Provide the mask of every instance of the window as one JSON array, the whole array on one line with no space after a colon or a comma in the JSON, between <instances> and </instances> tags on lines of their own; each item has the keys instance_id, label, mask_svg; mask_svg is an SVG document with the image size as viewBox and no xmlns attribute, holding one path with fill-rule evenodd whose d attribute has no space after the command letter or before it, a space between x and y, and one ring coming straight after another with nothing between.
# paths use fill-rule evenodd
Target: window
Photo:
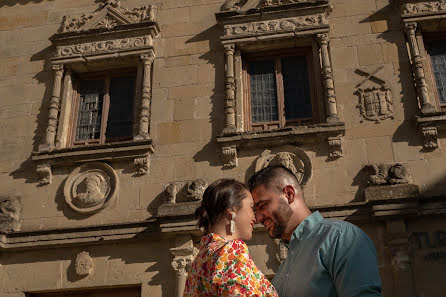
<instances>
[{"instance_id":1,"label":"window","mask_svg":"<svg viewBox=\"0 0 446 297\"><path fill-rule=\"evenodd\" d=\"M100 143L127 140L132 138L134 106L135 75L130 72L112 73L90 75L82 77L79 79L75 94L75 106L72 124L73 129L72 142L75 145Z\"/></svg>"},{"instance_id":2,"label":"window","mask_svg":"<svg viewBox=\"0 0 446 297\"><path fill-rule=\"evenodd\" d=\"M426 48L430 57L432 72L435 83L436 97L437 95L438 103L441 107L446 107L446 39L439 39L428 42Z\"/></svg>"},{"instance_id":3,"label":"window","mask_svg":"<svg viewBox=\"0 0 446 297\"><path fill-rule=\"evenodd\" d=\"M315 123L316 116L316 103L314 99L316 97L313 91L313 76L311 58L311 49L306 50L298 49L291 52L277 54L272 56L258 55L247 56L244 65L244 69L247 89L245 93L246 100L246 116L247 130L267 130L291 126L307 125Z\"/></svg>"}]
</instances>

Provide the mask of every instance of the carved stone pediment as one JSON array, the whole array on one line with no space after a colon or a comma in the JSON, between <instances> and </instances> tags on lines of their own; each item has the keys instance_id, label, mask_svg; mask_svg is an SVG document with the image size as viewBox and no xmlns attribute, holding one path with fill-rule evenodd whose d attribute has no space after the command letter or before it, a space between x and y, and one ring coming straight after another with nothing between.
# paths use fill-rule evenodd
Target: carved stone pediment
<instances>
[{"instance_id":1,"label":"carved stone pediment","mask_svg":"<svg viewBox=\"0 0 446 297\"><path fill-rule=\"evenodd\" d=\"M278 34L290 33L299 32L299 34L315 34L314 30L318 30L323 29L324 32L328 30L328 22L327 17L331 10L331 7L327 0L259 0L255 1L249 0L227 0L222 7L222 11L216 14L217 22L224 28L224 36L221 37L222 41L229 40L233 41L238 38L245 38L261 36L276 35L272 38L284 38Z\"/></svg>"},{"instance_id":2,"label":"carved stone pediment","mask_svg":"<svg viewBox=\"0 0 446 297\"><path fill-rule=\"evenodd\" d=\"M143 22L155 22L155 7L151 5L147 6L141 6L136 8L131 11L124 7L122 7L120 1L101 0L103 1L102 7L97 11L93 13L89 13L75 16L64 16L63 22L59 30L60 33L71 32L77 32L86 31L99 28L111 29L117 26L132 24Z\"/></svg>"},{"instance_id":3,"label":"carved stone pediment","mask_svg":"<svg viewBox=\"0 0 446 297\"><path fill-rule=\"evenodd\" d=\"M311 177L312 173L312 168L311 161L307 154L301 149L297 147L286 147L287 150L281 151L277 151L273 152L268 149L264 150L262 154L256 159L255 168L256 172L268 166L282 165L292 171L296 177L301 187L304 187Z\"/></svg>"},{"instance_id":4,"label":"carved stone pediment","mask_svg":"<svg viewBox=\"0 0 446 297\"><path fill-rule=\"evenodd\" d=\"M159 32L159 28L155 18L155 7L151 5L147 6L143 6L130 10L121 6L120 1L103 0L102 7L96 12L79 15L65 16L58 33L52 36L51 39L56 48L56 54L53 63L60 64L82 62L88 62L89 57L95 56L94 60L102 58L115 58L133 56L151 51L153 46L153 39Z\"/></svg>"},{"instance_id":5,"label":"carved stone pediment","mask_svg":"<svg viewBox=\"0 0 446 297\"><path fill-rule=\"evenodd\" d=\"M328 0L226 0L224 4L222 5L221 10L224 11L230 11L245 12L249 10L267 8L277 7L295 4L302 4L300 5L319 3L328 3Z\"/></svg>"}]
</instances>

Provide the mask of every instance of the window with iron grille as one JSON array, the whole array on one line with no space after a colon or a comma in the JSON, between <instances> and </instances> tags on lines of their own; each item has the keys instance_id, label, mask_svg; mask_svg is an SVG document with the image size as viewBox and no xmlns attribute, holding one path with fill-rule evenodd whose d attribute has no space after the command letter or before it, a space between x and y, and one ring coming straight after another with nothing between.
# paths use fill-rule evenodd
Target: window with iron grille
<instances>
[{"instance_id":1,"label":"window with iron grille","mask_svg":"<svg viewBox=\"0 0 446 297\"><path fill-rule=\"evenodd\" d=\"M294 53L279 53L275 55L265 55L261 54L247 56L244 61L244 68L246 87L245 89L246 115L247 130L253 130L253 131L274 129L289 126L309 125L315 123L316 115L316 105L314 101L313 82L313 69L311 61L311 50L300 49L292 51Z\"/></svg>"},{"instance_id":2,"label":"window with iron grille","mask_svg":"<svg viewBox=\"0 0 446 297\"><path fill-rule=\"evenodd\" d=\"M436 92L438 100L439 105L446 108L446 39L440 39L438 40L433 40L427 44L427 50L429 54L430 58L433 75L435 82L436 88Z\"/></svg>"},{"instance_id":3,"label":"window with iron grille","mask_svg":"<svg viewBox=\"0 0 446 297\"><path fill-rule=\"evenodd\" d=\"M135 77L134 73L117 73L111 72L81 77L77 82L77 87L75 93L76 108L74 108L72 142L74 145L89 144L128 140L132 138L133 128Z\"/></svg>"}]
</instances>

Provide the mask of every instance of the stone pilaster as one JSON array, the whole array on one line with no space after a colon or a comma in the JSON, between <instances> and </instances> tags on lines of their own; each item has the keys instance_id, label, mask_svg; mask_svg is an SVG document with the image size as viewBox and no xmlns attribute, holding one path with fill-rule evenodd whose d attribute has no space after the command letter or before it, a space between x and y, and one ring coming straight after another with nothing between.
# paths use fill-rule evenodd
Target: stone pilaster
<instances>
[{"instance_id":1,"label":"stone pilaster","mask_svg":"<svg viewBox=\"0 0 446 297\"><path fill-rule=\"evenodd\" d=\"M143 65L143 71L142 92L142 96L139 109L139 119L138 132L134 139L138 140L147 139L150 137L149 132L150 111L151 101L151 70L152 64L154 59L153 54L143 54L145 55L140 55L140 59Z\"/></svg>"},{"instance_id":2,"label":"stone pilaster","mask_svg":"<svg viewBox=\"0 0 446 297\"><path fill-rule=\"evenodd\" d=\"M59 114L60 108L60 101L61 87L63 72L63 65L56 65L58 64L52 66L52 69L55 73L52 95L48 111L48 120L45 138L45 140L43 144L39 146L39 151L48 151L54 148Z\"/></svg>"},{"instance_id":3,"label":"stone pilaster","mask_svg":"<svg viewBox=\"0 0 446 297\"><path fill-rule=\"evenodd\" d=\"M412 65L412 69L415 79L416 89L418 97L420 102L422 114L431 114L436 112L435 108L430 102L427 85L425 78L425 73L422 62L422 58L420 54L418 43L416 37L417 22L405 23L405 31L407 38L409 46L411 58Z\"/></svg>"},{"instance_id":4,"label":"stone pilaster","mask_svg":"<svg viewBox=\"0 0 446 297\"><path fill-rule=\"evenodd\" d=\"M320 34L317 34L316 39L320 47L322 83L326 108L327 115L326 122L339 122L339 119L337 111L337 106L333 80L331 63L330 61L328 47L329 37L328 33L324 33Z\"/></svg>"},{"instance_id":5,"label":"stone pilaster","mask_svg":"<svg viewBox=\"0 0 446 297\"><path fill-rule=\"evenodd\" d=\"M224 45L225 53L225 126L222 133L230 133L236 131L235 108L235 91L234 64L234 54L235 46L234 44Z\"/></svg>"},{"instance_id":6,"label":"stone pilaster","mask_svg":"<svg viewBox=\"0 0 446 297\"><path fill-rule=\"evenodd\" d=\"M170 248L170 251L174 257L171 265L175 272L176 276L176 292L175 297L182 297L184 292L187 275L191 265L198 251L192 246L185 247Z\"/></svg>"}]
</instances>

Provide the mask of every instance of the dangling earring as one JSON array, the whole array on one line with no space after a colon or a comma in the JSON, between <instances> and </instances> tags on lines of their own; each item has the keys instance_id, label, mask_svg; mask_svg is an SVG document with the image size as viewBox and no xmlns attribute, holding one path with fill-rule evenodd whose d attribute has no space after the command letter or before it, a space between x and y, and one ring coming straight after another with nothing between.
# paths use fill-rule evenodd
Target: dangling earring
<instances>
[{"instance_id":1,"label":"dangling earring","mask_svg":"<svg viewBox=\"0 0 446 297\"><path fill-rule=\"evenodd\" d=\"M230 230L231 234L235 232L235 214L233 211L232 216L232 218L230 224Z\"/></svg>"}]
</instances>

